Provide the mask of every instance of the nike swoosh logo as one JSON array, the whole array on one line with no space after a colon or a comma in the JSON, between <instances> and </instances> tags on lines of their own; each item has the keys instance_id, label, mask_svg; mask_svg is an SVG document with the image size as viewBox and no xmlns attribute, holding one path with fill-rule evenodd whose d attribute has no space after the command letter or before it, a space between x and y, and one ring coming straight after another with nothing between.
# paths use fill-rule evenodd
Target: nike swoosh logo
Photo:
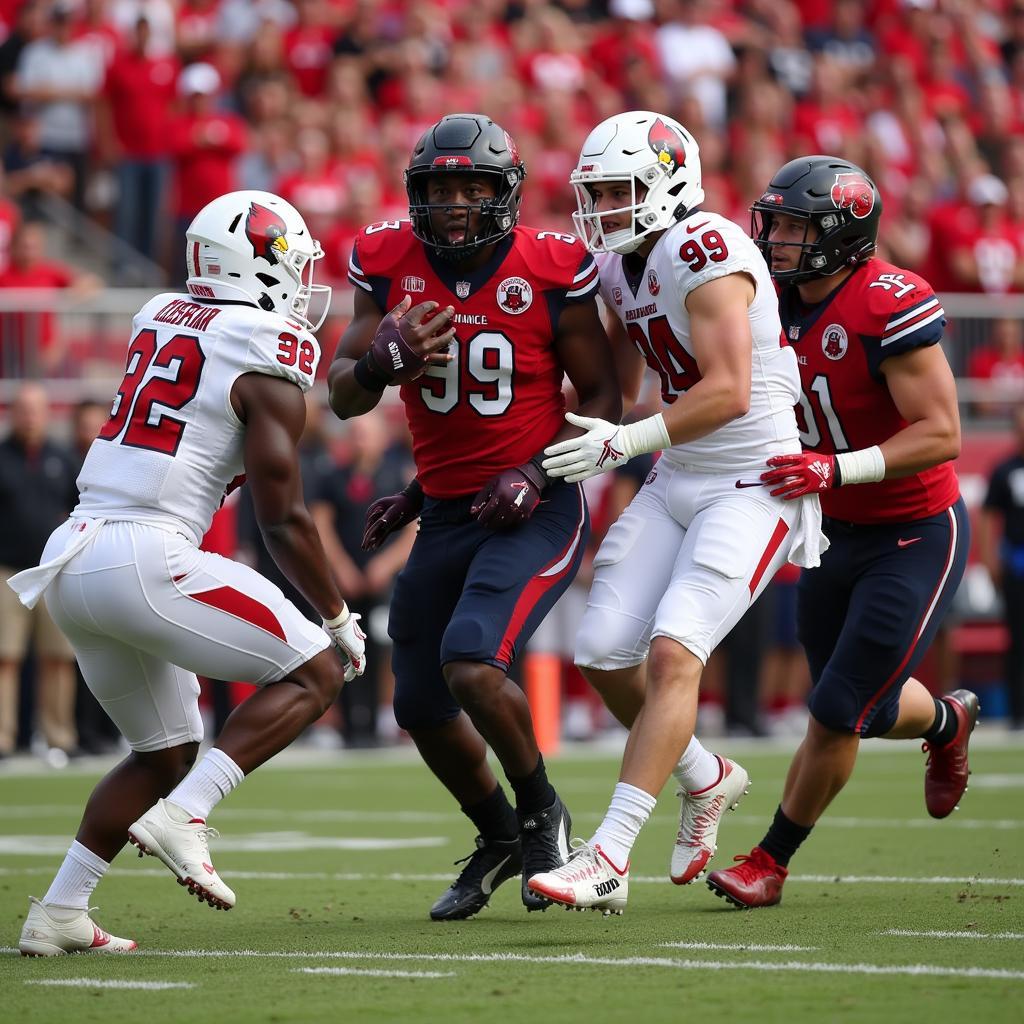
<instances>
[{"instance_id":1,"label":"nike swoosh logo","mask_svg":"<svg viewBox=\"0 0 1024 1024\"><path fill-rule=\"evenodd\" d=\"M502 868L509 861L511 854L503 859L490 871L483 876L481 883L481 891L486 895L490 895L493 890L493 883L495 878Z\"/></svg>"},{"instance_id":2,"label":"nike swoosh logo","mask_svg":"<svg viewBox=\"0 0 1024 1024\"><path fill-rule=\"evenodd\" d=\"M567 831L565 825L565 820L563 817L559 824L558 835L558 846L563 865L568 862L570 851Z\"/></svg>"},{"instance_id":3,"label":"nike swoosh logo","mask_svg":"<svg viewBox=\"0 0 1024 1024\"><path fill-rule=\"evenodd\" d=\"M898 539L897 544L899 548L905 548L918 542L923 539L920 537L914 537L916 538L904 539L902 538Z\"/></svg>"},{"instance_id":4,"label":"nike swoosh logo","mask_svg":"<svg viewBox=\"0 0 1024 1024\"><path fill-rule=\"evenodd\" d=\"M766 486L763 481L746 481L738 480L734 483L736 488L745 488Z\"/></svg>"},{"instance_id":5,"label":"nike swoosh logo","mask_svg":"<svg viewBox=\"0 0 1024 1024\"><path fill-rule=\"evenodd\" d=\"M699 224L691 226L690 225L686 226L686 232L692 234L704 227L708 225L711 222L707 221L702 222Z\"/></svg>"}]
</instances>

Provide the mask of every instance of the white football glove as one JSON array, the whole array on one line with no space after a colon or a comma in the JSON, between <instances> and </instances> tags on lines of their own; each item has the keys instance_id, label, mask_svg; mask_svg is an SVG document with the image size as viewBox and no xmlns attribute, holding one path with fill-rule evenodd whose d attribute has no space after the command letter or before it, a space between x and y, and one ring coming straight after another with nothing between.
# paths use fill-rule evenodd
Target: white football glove
<instances>
[{"instance_id":1,"label":"white football glove","mask_svg":"<svg viewBox=\"0 0 1024 1024\"><path fill-rule=\"evenodd\" d=\"M568 412L565 417L568 422L585 430L585 434L551 445L544 450L547 457L541 464L548 476L563 477L570 483L576 483L623 465L632 457L638 454L663 449L671 445L662 415L658 414L633 424L619 425L597 418L582 417Z\"/></svg>"},{"instance_id":2,"label":"white football glove","mask_svg":"<svg viewBox=\"0 0 1024 1024\"><path fill-rule=\"evenodd\" d=\"M336 646L345 664L344 678L347 683L365 671L365 635L358 625L361 616L350 612L344 604L343 610L335 619L323 620L323 627Z\"/></svg>"}]
</instances>

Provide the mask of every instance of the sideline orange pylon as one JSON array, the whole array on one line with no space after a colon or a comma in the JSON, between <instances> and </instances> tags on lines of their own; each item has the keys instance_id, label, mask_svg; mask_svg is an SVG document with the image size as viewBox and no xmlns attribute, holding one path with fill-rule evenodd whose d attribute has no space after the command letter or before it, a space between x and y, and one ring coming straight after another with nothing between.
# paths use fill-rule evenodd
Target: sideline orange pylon
<instances>
[{"instance_id":1,"label":"sideline orange pylon","mask_svg":"<svg viewBox=\"0 0 1024 1024\"><path fill-rule=\"evenodd\" d=\"M524 659L525 692L531 709L536 737L541 753L546 756L555 754L559 750L561 735L561 661L558 655L547 653L529 652Z\"/></svg>"}]
</instances>

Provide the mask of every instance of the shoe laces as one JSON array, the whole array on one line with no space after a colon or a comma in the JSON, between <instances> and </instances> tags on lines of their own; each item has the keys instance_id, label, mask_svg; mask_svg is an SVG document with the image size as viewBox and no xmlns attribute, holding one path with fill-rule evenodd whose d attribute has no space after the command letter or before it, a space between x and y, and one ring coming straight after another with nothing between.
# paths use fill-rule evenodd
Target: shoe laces
<instances>
[{"instance_id":1,"label":"shoe laces","mask_svg":"<svg viewBox=\"0 0 1024 1024\"><path fill-rule=\"evenodd\" d=\"M594 876L602 870L597 849L587 842L579 838L571 838L570 843L570 850L568 859L565 864L556 869L552 873L569 882L583 881Z\"/></svg>"},{"instance_id":2,"label":"shoe laces","mask_svg":"<svg viewBox=\"0 0 1024 1024\"><path fill-rule=\"evenodd\" d=\"M751 883L759 880L767 874L776 874L776 864L765 851L758 848L747 854L735 855L733 860L739 863L737 867L728 869L745 883Z\"/></svg>"}]
</instances>

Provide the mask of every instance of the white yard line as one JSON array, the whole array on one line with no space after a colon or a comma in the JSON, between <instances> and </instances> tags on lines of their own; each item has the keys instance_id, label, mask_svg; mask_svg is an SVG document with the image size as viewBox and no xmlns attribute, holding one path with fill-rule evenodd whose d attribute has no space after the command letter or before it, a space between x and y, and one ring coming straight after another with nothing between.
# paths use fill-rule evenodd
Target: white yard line
<instances>
[{"instance_id":1,"label":"white yard line","mask_svg":"<svg viewBox=\"0 0 1024 1024\"><path fill-rule=\"evenodd\" d=\"M925 938L965 939L974 940L1024 940L1024 933L1012 932L987 933L968 930L959 930L951 931L931 930L919 931L903 929L887 929L879 934L887 936Z\"/></svg>"},{"instance_id":2,"label":"white yard line","mask_svg":"<svg viewBox=\"0 0 1024 1024\"><path fill-rule=\"evenodd\" d=\"M280 959L326 959L385 962L475 963L528 963L555 966L581 967L592 966L620 968L650 967L699 971L707 970L877 975L949 977L1024 981L1024 970L973 967L961 968L927 964L900 965L859 963L834 963L810 961L715 961L680 959L664 957L592 957L581 953L545 956L511 953L452 954L376 953L361 951L328 951L316 952L184 949L180 950L138 950L133 952L132 959L144 957L199 959L223 958ZM14 952L11 948L0 952Z\"/></svg>"},{"instance_id":3,"label":"white yard line","mask_svg":"<svg viewBox=\"0 0 1024 1024\"><path fill-rule=\"evenodd\" d=\"M23 984L30 985L83 988L97 988L141 990L154 991L176 989L191 989L196 987L194 983L181 982L137 981L127 980L75 978L71 979L41 979L25 980Z\"/></svg>"},{"instance_id":4,"label":"white yard line","mask_svg":"<svg viewBox=\"0 0 1024 1024\"><path fill-rule=\"evenodd\" d=\"M815 951L818 947L782 944L719 943L701 942L662 942L657 945L662 948L671 948L691 950L730 950L750 952L782 952Z\"/></svg>"},{"instance_id":5,"label":"white yard line","mask_svg":"<svg viewBox=\"0 0 1024 1024\"><path fill-rule=\"evenodd\" d=\"M433 848L449 845L450 839L444 836L392 837L364 837L311 835L300 831L228 834L214 843L214 852L268 853L303 852L314 850L380 851ZM21 835L0 836L0 856L33 856L62 855L66 853L70 840L68 835Z\"/></svg>"},{"instance_id":6,"label":"white yard line","mask_svg":"<svg viewBox=\"0 0 1024 1024\"><path fill-rule=\"evenodd\" d=\"M411 873L337 872L287 872L226 870L225 877L229 880L253 880L286 881L312 880L358 882L442 882L451 880L453 872ZM1018 887L1024 886L1024 878L1008 878L957 876L849 876L833 874L788 875L789 883L902 885L909 884L938 885L984 885ZM140 867L136 868L112 868L107 875L168 878L168 872L162 869ZM53 874L52 866L0 868L0 876L32 876ZM630 875L630 883L668 885L667 875L635 876Z\"/></svg>"},{"instance_id":7,"label":"white yard line","mask_svg":"<svg viewBox=\"0 0 1024 1024\"><path fill-rule=\"evenodd\" d=\"M300 823L319 823L433 825L465 820L459 812L431 812L410 810L368 811L333 808L294 810L283 808L239 808L225 807L217 811L217 820L244 821L272 821L279 824ZM994 830L1003 831L1024 829L1024 818L985 819L953 817L940 821L930 818L897 818L834 816L825 815L815 827L846 829L925 829ZM15 818L46 818L64 815L77 821L81 814L81 805L0 805L0 820ZM728 820L737 825L765 825L767 817L747 814L732 814ZM581 812L572 816L580 823L602 820L602 813ZM650 820L655 822L677 821L678 812L654 814ZM318 837L333 843L331 837ZM224 839L230 841L230 832Z\"/></svg>"},{"instance_id":8,"label":"white yard line","mask_svg":"<svg viewBox=\"0 0 1024 1024\"><path fill-rule=\"evenodd\" d=\"M457 972L411 971L333 967L321 967L319 968L295 968L292 972L315 975L352 976L381 977L410 979L455 977Z\"/></svg>"}]
</instances>

